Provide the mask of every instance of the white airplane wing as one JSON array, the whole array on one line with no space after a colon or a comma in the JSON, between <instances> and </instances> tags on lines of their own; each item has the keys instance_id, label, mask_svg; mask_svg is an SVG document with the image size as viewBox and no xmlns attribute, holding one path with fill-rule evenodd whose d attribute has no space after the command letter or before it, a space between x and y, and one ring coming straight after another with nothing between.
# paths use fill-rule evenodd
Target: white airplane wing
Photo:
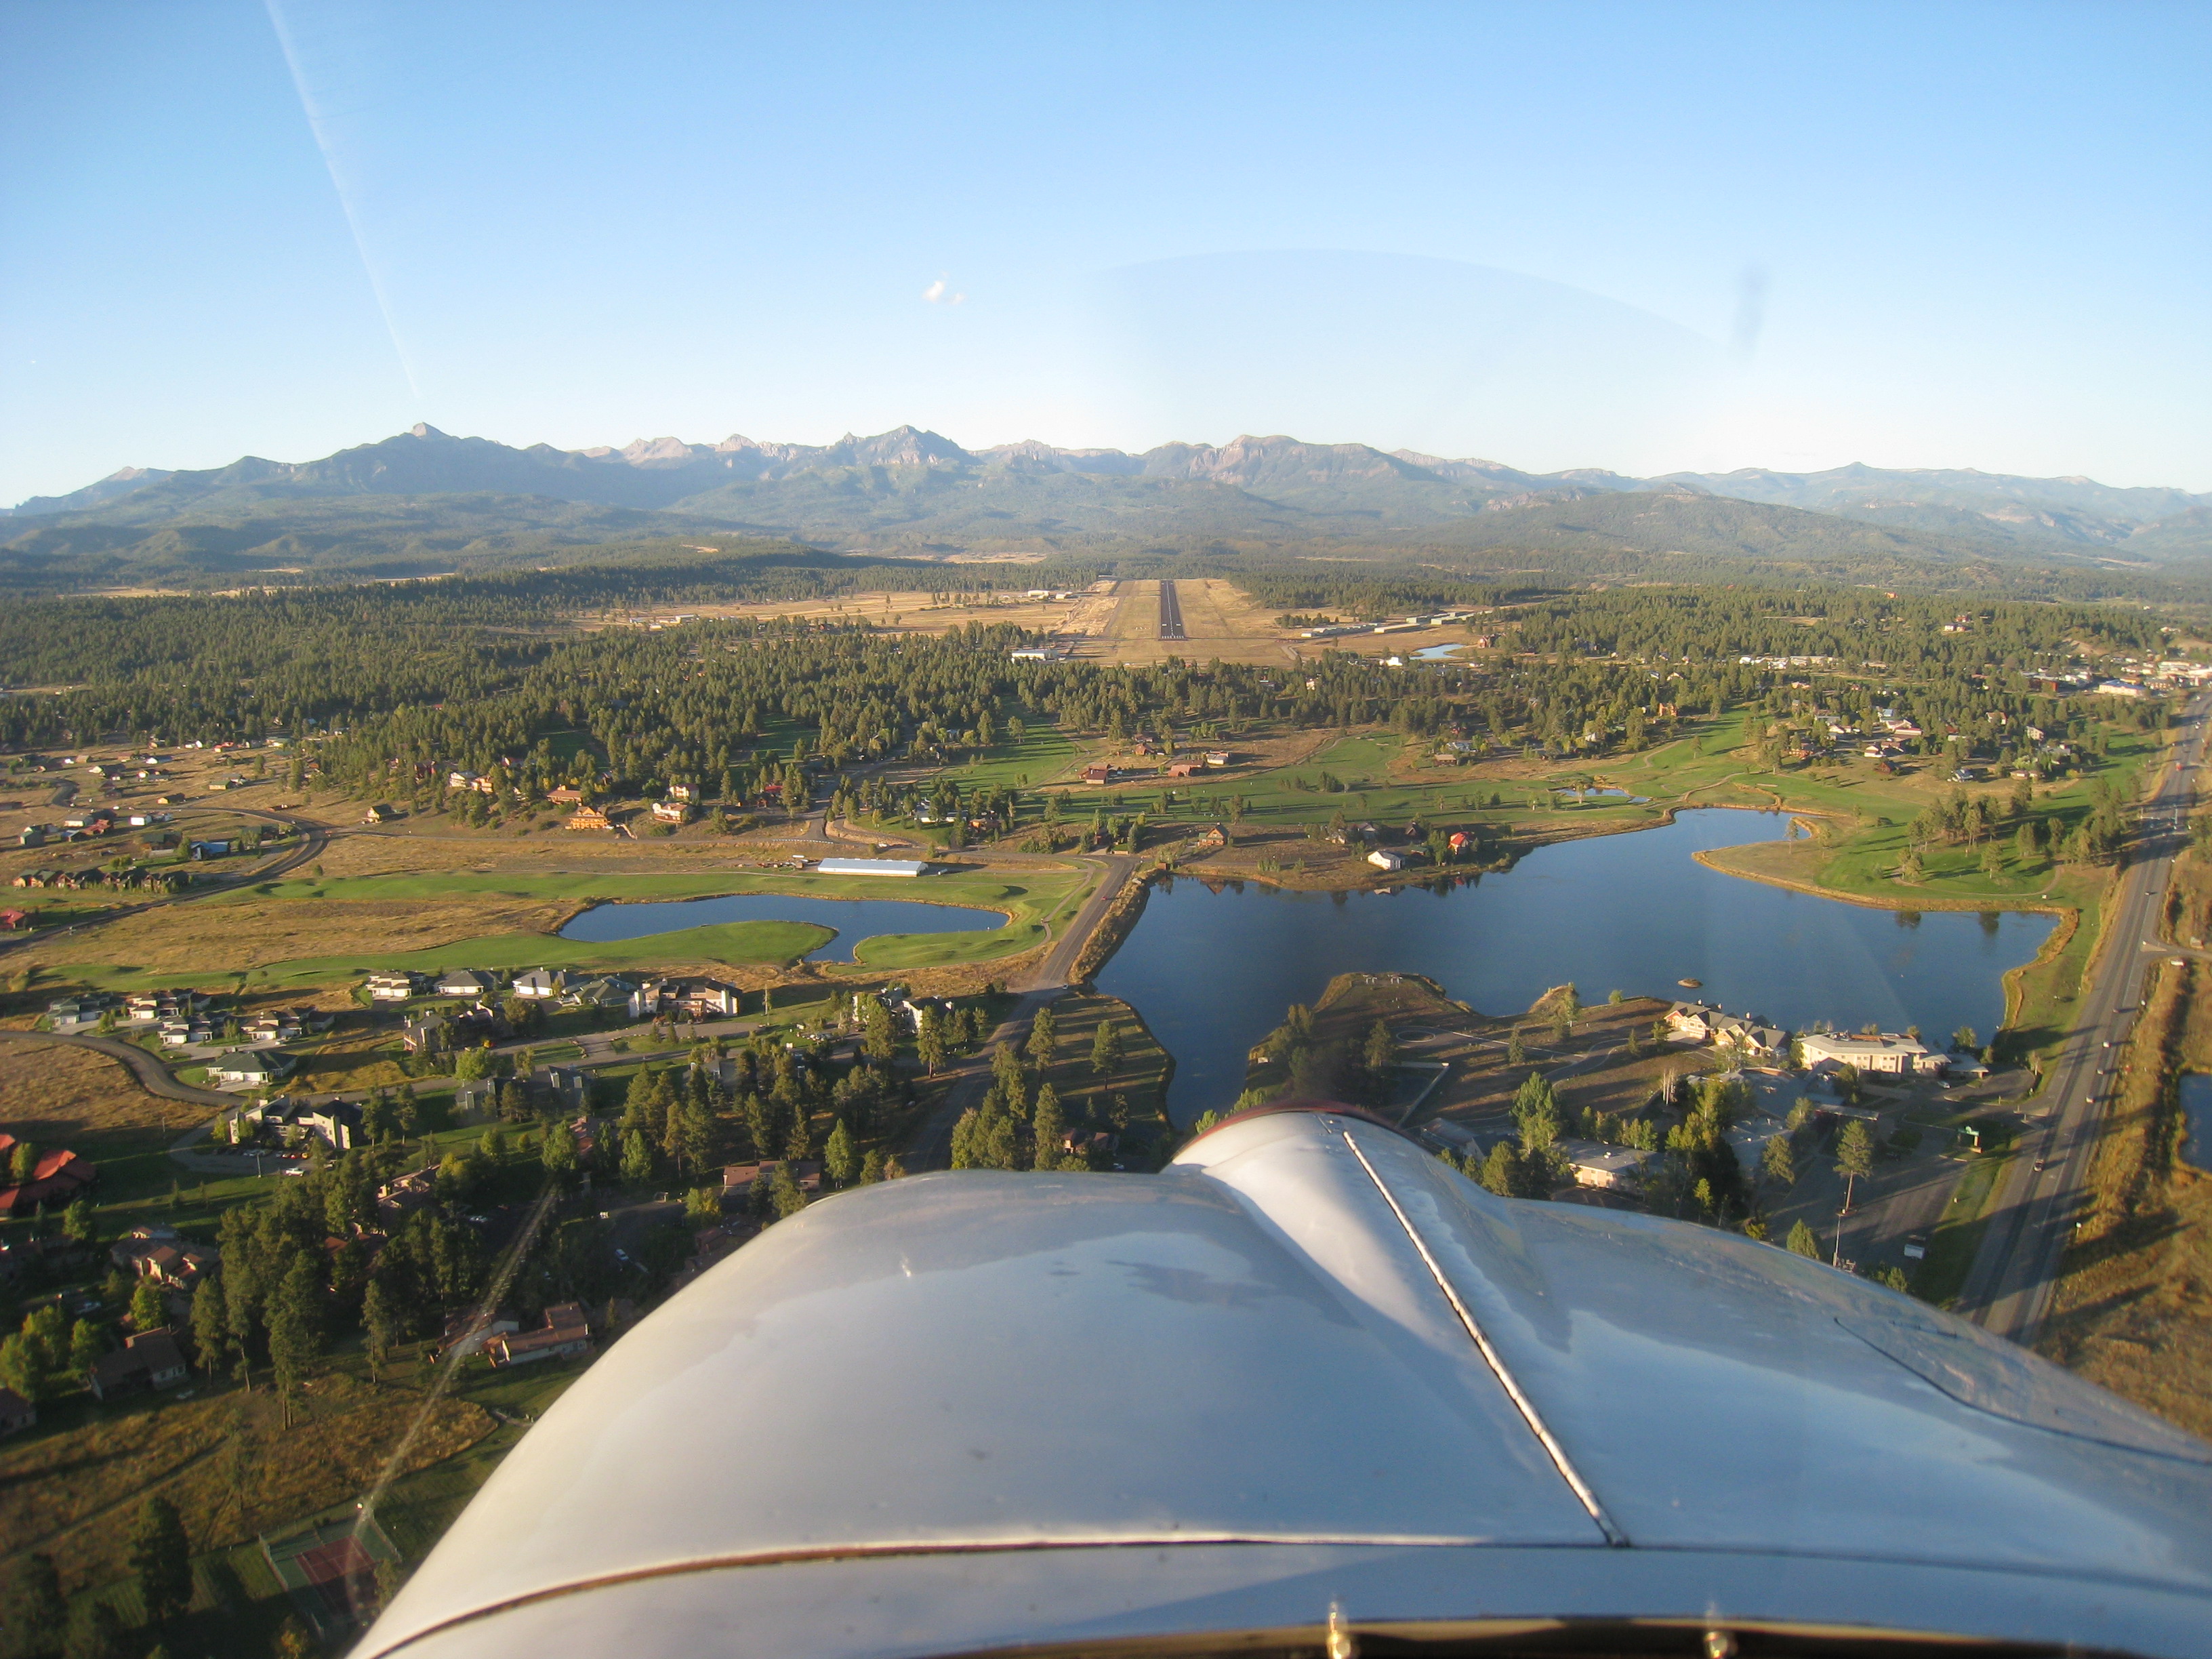
<instances>
[{"instance_id":1,"label":"white airplane wing","mask_svg":"<svg viewBox=\"0 0 2212 1659\"><path fill-rule=\"evenodd\" d=\"M2212 1651L2212 1448L1963 1322L1814 1261L1714 1230L1596 1208L1498 1200L1357 1113L1304 1108L1241 1117L1194 1144L1158 1176L933 1174L847 1193L779 1224L658 1310L580 1377L501 1466L356 1650L365 1659L770 1654L859 1659L1060 1647L1087 1653L1357 1648L1687 1652L1919 1651L1923 1638L2182 1656Z\"/></svg>"}]
</instances>

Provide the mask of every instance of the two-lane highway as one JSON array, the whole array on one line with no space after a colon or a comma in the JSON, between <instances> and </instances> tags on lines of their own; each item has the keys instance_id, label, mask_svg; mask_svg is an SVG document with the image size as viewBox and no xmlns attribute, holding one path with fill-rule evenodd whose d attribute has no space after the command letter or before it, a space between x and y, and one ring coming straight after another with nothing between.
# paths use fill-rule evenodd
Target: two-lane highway
<instances>
[{"instance_id":1,"label":"two-lane highway","mask_svg":"<svg viewBox=\"0 0 2212 1659\"><path fill-rule=\"evenodd\" d=\"M2077 1018L2030 1110L2027 1127L1993 1194L1990 1222L1957 1304L1959 1310L1997 1334L2024 1344L2033 1342L2048 1310L2064 1251L2086 1202L2089 1165L2124 1044L2136 1016L2147 970L2160 950L2159 933L2174 857L2185 846L2197 769L2203 759L2208 702L2192 705L2156 788L2141 808L2141 836L2116 883L2103 945L2081 988Z\"/></svg>"}]
</instances>

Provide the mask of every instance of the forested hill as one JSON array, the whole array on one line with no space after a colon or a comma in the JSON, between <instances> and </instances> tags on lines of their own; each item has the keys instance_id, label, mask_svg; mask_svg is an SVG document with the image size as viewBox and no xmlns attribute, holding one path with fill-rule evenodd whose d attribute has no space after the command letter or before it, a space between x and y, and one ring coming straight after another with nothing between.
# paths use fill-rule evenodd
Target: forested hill
<instances>
[{"instance_id":1,"label":"forested hill","mask_svg":"<svg viewBox=\"0 0 2212 1659\"><path fill-rule=\"evenodd\" d=\"M1881 581L1910 572L2004 566L2145 573L2212 556L2212 500L2177 490L2110 489L2089 481L1849 468L1813 476L1753 472L1641 480L1592 470L1536 475L1493 463L1266 436L1217 446L1170 444L1139 455L1026 443L975 452L913 428L818 447L730 439L712 447L663 439L620 450L521 449L420 428L379 442L299 465L247 458L219 470L172 472L125 470L72 495L27 502L0 524L0 583L19 589L236 586L258 581L330 581L564 563L606 547L675 539L718 548L732 537L778 538L848 552L935 559L960 552L1099 559L1223 550L1389 560L1415 550L1475 555L1481 568L1674 575L1683 560L1790 566Z\"/></svg>"}]
</instances>

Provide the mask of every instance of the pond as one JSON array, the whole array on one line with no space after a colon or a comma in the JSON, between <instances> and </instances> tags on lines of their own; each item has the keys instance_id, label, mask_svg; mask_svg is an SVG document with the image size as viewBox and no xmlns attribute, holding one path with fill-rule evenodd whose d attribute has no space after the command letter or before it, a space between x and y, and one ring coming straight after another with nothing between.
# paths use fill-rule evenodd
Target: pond
<instances>
[{"instance_id":1,"label":"pond","mask_svg":"<svg viewBox=\"0 0 2212 1659\"><path fill-rule=\"evenodd\" d=\"M1291 893L1256 884L1214 890L1188 878L1152 892L1137 927L1097 977L1100 990L1131 1001L1176 1061L1170 1105L1179 1122L1232 1101L1243 1085L1245 1051L1280 1022L1288 1004L1314 1002L1334 974L1398 970L1426 975L1486 1014L1519 1013L1547 988L1572 981L1587 1004L1610 993L1697 998L1801 1030L1826 1020L1839 1029L1918 1027L1935 1042L1968 1024L1985 1041L2002 1018L2002 974L2034 958L2057 918L2023 913L1898 912L1844 902L1727 875L1694 862L1695 851L1784 837L1786 817L1717 809L1684 813L1667 827L1579 840L1539 849L1508 872L1485 876L1442 891ZM1683 977L1704 981L1696 993L1676 988Z\"/></svg>"},{"instance_id":2,"label":"pond","mask_svg":"<svg viewBox=\"0 0 2212 1659\"><path fill-rule=\"evenodd\" d=\"M2212 1174L2212 1074L2190 1073L2179 1079L2179 1102L2184 1115L2184 1137L2178 1154L2182 1161L2202 1171Z\"/></svg>"},{"instance_id":3,"label":"pond","mask_svg":"<svg viewBox=\"0 0 2212 1659\"><path fill-rule=\"evenodd\" d=\"M807 960L851 963L859 944L880 935L994 931L1007 925L1009 918L1002 913L962 906L907 900L843 900L795 895L759 894L664 902L602 904L582 912L559 932L562 939L595 943L624 940L708 925L760 921L809 922L837 930L835 938L808 956Z\"/></svg>"}]
</instances>

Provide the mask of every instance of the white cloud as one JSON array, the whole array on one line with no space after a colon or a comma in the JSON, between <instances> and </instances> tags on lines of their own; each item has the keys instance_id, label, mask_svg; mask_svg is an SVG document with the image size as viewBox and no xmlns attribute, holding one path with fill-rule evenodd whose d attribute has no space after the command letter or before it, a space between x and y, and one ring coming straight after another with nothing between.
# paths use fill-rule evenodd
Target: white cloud
<instances>
[{"instance_id":1,"label":"white cloud","mask_svg":"<svg viewBox=\"0 0 2212 1659\"><path fill-rule=\"evenodd\" d=\"M922 296L927 303L957 305L963 303L966 297L965 293L950 290L945 275L942 274L923 290Z\"/></svg>"}]
</instances>

